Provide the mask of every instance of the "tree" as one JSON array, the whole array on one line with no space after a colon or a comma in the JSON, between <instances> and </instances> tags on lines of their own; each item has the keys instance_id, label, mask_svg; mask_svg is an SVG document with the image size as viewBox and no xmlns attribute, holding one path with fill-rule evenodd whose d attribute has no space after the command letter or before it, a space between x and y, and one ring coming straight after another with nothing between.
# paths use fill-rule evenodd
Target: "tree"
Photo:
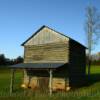
<instances>
[{"instance_id":1,"label":"tree","mask_svg":"<svg viewBox=\"0 0 100 100\"><path fill-rule=\"evenodd\" d=\"M23 58L20 56L18 56L15 60L14 62L16 63L14 64L23 63Z\"/></svg>"},{"instance_id":2,"label":"tree","mask_svg":"<svg viewBox=\"0 0 100 100\"><path fill-rule=\"evenodd\" d=\"M0 54L0 66L5 65L11 65L21 63L23 63L23 57L19 56L15 59L12 59L6 58L4 54Z\"/></svg>"},{"instance_id":3,"label":"tree","mask_svg":"<svg viewBox=\"0 0 100 100\"><path fill-rule=\"evenodd\" d=\"M0 54L0 65L5 65L6 61L5 55L4 54Z\"/></svg>"},{"instance_id":4,"label":"tree","mask_svg":"<svg viewBox=\"0 0 100 100\"><path fill-rule=\"evenodd\" d=\"M100 36L100 17L99 13L98 13L96 8L93 6L88 6L86 9L86 19L85 28L87 39L88 54L88 78L90 78L90 74L91 62L91 52L95 44L97 43Z\"/></svg>"}]
</instances>

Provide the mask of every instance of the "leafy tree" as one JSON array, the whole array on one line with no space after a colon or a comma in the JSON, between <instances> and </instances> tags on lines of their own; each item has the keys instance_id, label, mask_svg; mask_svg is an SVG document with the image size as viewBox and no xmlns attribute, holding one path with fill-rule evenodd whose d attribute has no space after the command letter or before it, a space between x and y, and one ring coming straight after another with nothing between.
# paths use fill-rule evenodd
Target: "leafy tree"
<instances>
[{"instance_id":1,"label":"leafy tree","mask_svg":"<svg viewBox=\"0 0 100 100\"><path fill-rule=\"evenodd\" d=\"M19 56L15 59L12 59L6 58L4 54L0 54L0 65L11 65L21 63L23 62L23 57Z\"/></svg>"},{"instance_id":2,"label":"leafy tree","mask_svg":"<svg viewBox=\"0 0 100 100\"><path fill-rule=\"evenodd\" d=\"M23 62L23 58L20 56L18 56L15 60L14 62L15 64L22 63Z\"/></svg>"},{"instance_id":3,"label":"leafy tree","mask_svg":"<svg viewBox=\"0 0 100 100\"><path fill-rule=\"evenodd\" d=\"M87 39L88 54L88 59L89 57L88 62L88 78L90 78L90 74L91 62L91 51L92 51L95 44L97 43L100 36L100 15L97 11L97 9L93 6L88 6L86 9L86 17L85 28Z\"/></svg>"},{"instance_id":4,"label":"leafy tree","mask_svg":"<svg viewBox=\"0 0 100 100\"><path fill-rule=\"evenodd\" d=\"M6 63L6 59L4 54L0 54L0 65L5 65Z\"/></svg>"}]
</instances>

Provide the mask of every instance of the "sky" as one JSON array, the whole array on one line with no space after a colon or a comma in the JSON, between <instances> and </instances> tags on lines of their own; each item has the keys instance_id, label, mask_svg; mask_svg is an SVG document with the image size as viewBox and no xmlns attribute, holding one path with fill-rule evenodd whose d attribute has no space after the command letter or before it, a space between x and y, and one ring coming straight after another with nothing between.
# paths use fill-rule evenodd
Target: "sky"
<instances>
[{"instance_id":1,"label":"sky","mask_svg":"<svg viewBox=\"0 0 100 100\"><path fill-rule=\"evenodd\" d=\"M0 54L5 54L6 57L11 58L15 58L18 56L23 56L24 52L24 48L20 45L37 30L43 25L46 25L68 36L74 39L84 45L86 45L86 38L84 28L86 17L85 15L86 7L90 4L94 5L98 10L99 12L100 10L100 0L0 0ZM100 51L100 41L98 41L98 44L93 51L95 53Z\"/></svg>"}]
</instances>

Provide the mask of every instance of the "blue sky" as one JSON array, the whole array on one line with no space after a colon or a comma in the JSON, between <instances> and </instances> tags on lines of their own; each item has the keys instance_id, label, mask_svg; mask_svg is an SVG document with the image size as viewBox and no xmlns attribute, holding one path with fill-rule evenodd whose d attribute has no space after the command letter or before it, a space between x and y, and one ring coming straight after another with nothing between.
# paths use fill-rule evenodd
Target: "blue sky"
<instances>
[{"instance_id":1,"label":"blue sky","mask_svg":"<svg viewBox=\"0 0 100 100\"><path fill-rule=\"evenodd\" d=\"M5 57L14 58L15 58L20 55L23 56L23 47L20 46L20 44L26 40L29 37L39 28L43 25L46 25L58 31L63 33L68 36L78 41L84 45L86 44L85 31L84 32L85 16L85 9L87 5L91 4L94 5L100 12L100 0L0 0L0 54L3 53L7 56ZM100 40L97 45L93 52L97 52L100 51Z\"/></svg>"}]
</instances>

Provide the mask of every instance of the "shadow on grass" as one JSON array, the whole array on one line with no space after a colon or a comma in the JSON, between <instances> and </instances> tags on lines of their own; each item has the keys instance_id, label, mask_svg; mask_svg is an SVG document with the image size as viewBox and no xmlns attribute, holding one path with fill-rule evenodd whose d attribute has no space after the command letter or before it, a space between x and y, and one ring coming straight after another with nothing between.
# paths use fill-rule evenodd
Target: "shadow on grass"
<instances>
[{"instance_id":1,"label":"shadow on grass","mask_svg":"<svg viewBox=\"0 0 100 100\"><path fill-rule=\"evenodd\" d=\"M90 78L89 80L87 75L86 77L86 82L87 86L94 84L97 82L100 82L100 74L98 73L96 74L92 74L91 73Z\"/></svg>"}]
</instances>

